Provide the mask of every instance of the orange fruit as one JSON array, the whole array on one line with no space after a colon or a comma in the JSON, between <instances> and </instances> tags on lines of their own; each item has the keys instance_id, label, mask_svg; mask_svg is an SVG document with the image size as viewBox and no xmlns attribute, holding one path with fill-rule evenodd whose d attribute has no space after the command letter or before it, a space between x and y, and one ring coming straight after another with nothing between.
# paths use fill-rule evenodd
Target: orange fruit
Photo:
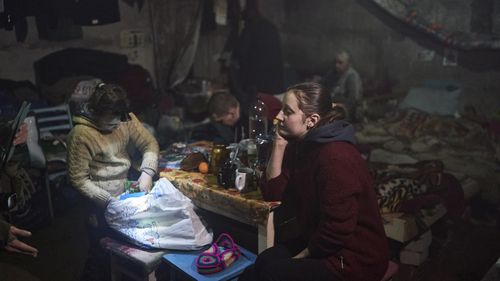
<instances>
[{"instance_id":1,"label":"orange fruit","mask_svg":"<svg viewBox=\"0 0 500 281\"><path fill-rule=\"evenodd\" d=\"M198 168L199 172L204 174L208 173L209 167L208 163L203 161L199 163Z\"/></svg>"}]
</instances>

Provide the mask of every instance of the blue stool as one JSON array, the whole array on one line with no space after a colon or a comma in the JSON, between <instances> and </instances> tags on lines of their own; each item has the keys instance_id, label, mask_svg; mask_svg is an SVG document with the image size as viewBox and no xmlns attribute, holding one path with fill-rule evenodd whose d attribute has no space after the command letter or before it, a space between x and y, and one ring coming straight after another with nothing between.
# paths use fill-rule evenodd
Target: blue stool
<instances>
[{"instance_id":1,"label":"blue stool","mask_svg":"<svg viewBox=\"0 0 500 281\"><path fill-rule=\"evenodd\" d=\"M239 258L229 267L217 273L206 275L199 274L197 271L195 262L198 255L203 252L203 250L197 251L170 251L162 257L170 265L170 280L175 281L178 272L180 272L192 279L199 281L220 281L231 280L241 275L246 268L254 263L257 257L256 255L245 249L240 246L241 254Z\"/></svg>"}]
</instances>

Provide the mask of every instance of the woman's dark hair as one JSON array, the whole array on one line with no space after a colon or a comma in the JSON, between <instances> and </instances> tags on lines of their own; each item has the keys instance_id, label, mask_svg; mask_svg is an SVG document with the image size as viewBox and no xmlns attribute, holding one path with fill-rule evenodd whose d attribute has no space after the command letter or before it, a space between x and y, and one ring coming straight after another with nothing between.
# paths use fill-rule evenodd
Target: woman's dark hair
<instances>
[{"instance_id":1,"label":"woman's dark hair","mask_svg":"<svg viewBox=\"0 0 500 281\"><path fill-rule=\"evenodd\" d=\"M124 114L127 114L129 110L129 102L127 96L127 94L123 88L116 84L112 84L100 83L96 87L88 102L88 107L94 115L99 116L110 114L115 116L120 117Z\"/></svg>"},{"instance_id":2,"label":"woman's dark hair","mask_svg":"<svg viewBox=\"0 0 500 281\"><path fill-rule=\"evenodd\" d=\"M313 82L306 82L291 86L286 91L294 94L298 101L298 106L304 113L306 117L316 113L320 116L320 120L316 126L321 126L328 123L345 118L345 110L337 106L332 107L332 100L328 92L324 90L321 84Z\"/></svg>"}]
</instances>

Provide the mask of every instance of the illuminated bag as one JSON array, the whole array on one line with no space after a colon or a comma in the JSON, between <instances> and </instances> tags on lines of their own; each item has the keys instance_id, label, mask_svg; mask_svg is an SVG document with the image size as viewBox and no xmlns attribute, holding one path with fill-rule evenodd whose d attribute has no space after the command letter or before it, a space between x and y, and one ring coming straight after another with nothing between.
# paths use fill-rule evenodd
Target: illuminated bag
<instances>
[{"instance_id":1,"label":"illuminated bag","mask_svg":"<svg viewBox=\"0 0 500 281\"><path fill-rule=\"evenodd\" d=\"M190 199L185 196L167 180L162 178L156 182L150 193L142 196L136 197L137 193L132 193L125 196L120 201L116 200L110 202L105 211L105 218L109 226L123 235L135 244L145 248L169 249L178 250L198 250L212 243L212 233L208 232L204 225L194 210L194 206Z\"/></svg>"}]
</instances>

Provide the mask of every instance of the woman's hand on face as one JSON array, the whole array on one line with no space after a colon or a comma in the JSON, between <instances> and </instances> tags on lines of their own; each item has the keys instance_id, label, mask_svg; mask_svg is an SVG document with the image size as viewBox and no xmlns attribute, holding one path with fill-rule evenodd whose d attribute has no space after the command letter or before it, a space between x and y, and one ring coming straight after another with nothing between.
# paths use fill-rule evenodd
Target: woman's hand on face
<instances>
[{"instance_id":1,"label":"woman's hand on face","mask_svg":"<svg viewBox=\"0 0 500 281\"><path fill-rule=\"evenodd\" d=\"M280 135L278 130L276 130L273 138L275 147L280 148L285 148L287 146L288 142L284 137Z\"/></svg>"},{"instance_id":2,"label":"woman's hand on face","mask_svg":"<svg viewBox=\"0 0 500 281\"><path fill-rule=\"evenodd\" d=\"M142 172L138 180L137 179L139 186L140 190L147 193L151 190L152 184L152 177L148 174L144 172Z\"/></svg>"}]
</instances>

